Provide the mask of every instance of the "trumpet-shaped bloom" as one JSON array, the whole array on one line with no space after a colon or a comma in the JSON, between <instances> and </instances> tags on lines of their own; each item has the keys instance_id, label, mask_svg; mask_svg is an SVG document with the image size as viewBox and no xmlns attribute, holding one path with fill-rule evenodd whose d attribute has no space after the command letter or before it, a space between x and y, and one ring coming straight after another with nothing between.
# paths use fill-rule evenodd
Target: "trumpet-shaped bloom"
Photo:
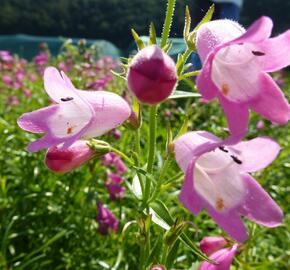
<instances>
[{"instance_id":1,"label":"trumpet-shaped bloom","mask_svg":"<svg viewBox=\"0 0 290 270\"><path fill-rule=\"evenodd\" d=\"M110 92L100 91L96 92L90 91L77 90L72 84L69 78L63 72L59 73L57 69L50 67L45 70L44 77L44 85L47 93L53 101L57 104L24 114L18 119L17 123L23 129L35 133L46 133L44 137L31 143L27 149L32 152L36 151L63 143L63 148L67 148L80 138L92 138L103 134L119 125L130 116L131 110L127 102L122 98L116 94Z\"/></svg>"},{"instance_id":2,"label":"trumpet-shaped bloom","mask_svg":"<svg viewBox=\"0 0 290 270\"><path fill-rule=\"evenodd\" d=\"M249 114L249 108L273 122L279 124L286 124L290 116L290 107L278 85L274 81L266 72L276 71L290 64L290 30L285 32L274 38L269 38L271 34L273 24L271 19L267 17L261 17L246 30L237 23L230 20L220 20L208 22L201 26L197 32L196 41L198 53L203 63L202 71L197 80L197 86L204 99L210 100L216 97L218 98L226 115L230 131L232 135L232 139L236 142L243 138L247 130Z\"/></svg>"},{"instance_id":3,"label":"trumpet-shaped bloom","mask_svg":"<svg viewBox=\"0 0 290 270\"><path fill-rule=\"evenodd\" d=\"M216 262L216 264L212 264L206 261L202 262L202 263L199 268L199 270L230 270L230 267L232 263L234 257L237 251L238 247L238 245L236 244L230 248L221 249L217 251L210 256L210 260L211 259Z\"/></svg>"},{"instance_id":4,"label":"trumpet-shaped bloom","mask_svg":"<svg viewBox=\"0 0 290 270\"><path fill-rule=\"evenodd\" d=\"M103 206L104 205L100 202L98 202L97 205L97 213L98 211L97 217L97 221L99 224L99 232L104 235L108 234L110 230L117 232L118 230L118 225L119 223L117 219L113 213L110 210Z\"/></svg>"},{"instance_id":5,"label":"trumpet-shaped bloom","mask_svg":"<svg viewBox=\"0 0 290 270\"><path fill-rule=\"evenodd\" d=\"M77 140L79 141L74 142L71 146L64 150L61 145L54 146L48 149L45 158L45 163L48 168L53 171L59 173L63 173L71 171L81 166L93 157L97 153L89 147L87 141L81 140Z\"/></svg>"},{"instance_id":6,"label":"trumpet-shaped bloom","mask_svg":"<svg viewBox=\"0 0 290 270\"><path fill-rule=\"evenodd\" d=\"M225 238L221 236L212 236L210 237L205 237L201 240L200 245L200 250L208 256L209 256L218 250L219 250L228 244Z\"/></svg>"},{"instance_id":7,"label":"trumpet-shaped bloom","mask_svg":"<svg viewBox=\"0 0 290 270\"><path fill-rule=\"evenodd\" d=\"M223 229L232 237L238 241L243 241L247 239L247 232L240 216L244 216L257 223L269 227L274 227L280 225L282 221L282 212L280 208L249 173L262 169L272 162L280 151L279 145L272 139L265 137L260 137L230 146L225 146L223 141L216 137L212 134L207 132L197 131L199 132L189 132L178 138L174 143L175 156L178 164L185 173L185 180L183 184L180 196L181 201L193 214L197 215L203 208L207 209L208 213L216 222Z\"/></svg>"}]
</instances>

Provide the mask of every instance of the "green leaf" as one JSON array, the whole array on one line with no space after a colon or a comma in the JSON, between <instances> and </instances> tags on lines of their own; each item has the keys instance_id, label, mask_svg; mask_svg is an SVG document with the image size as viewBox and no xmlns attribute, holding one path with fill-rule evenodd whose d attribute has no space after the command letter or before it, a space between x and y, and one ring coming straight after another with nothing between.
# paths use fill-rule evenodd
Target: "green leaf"
<instances>
[{"instance_id":1,"label":"green leaf","mask_svg":"<svg viewBox=\"0 0 290 270\"><path fill-rule=\"evenodd\" d=\"M187 247L191 249L191 251L203 260L205 260L211 263L216 264L215 262L210 259L200 251L200 250L191 240L185 233L182 233L180 237L180 239Z\"/></svg>"},{"instance_id":2,"label":"green leaf","mask_svg":"<svg viewBox=\"0 0 290 270\"><path fill-rule=\"evenodd\" d=\"M134 29L131 29L131 32L136 44L138 49L140 50L144 48L145 48L145 44L144 43L140 37Z\"/></svg>"},{"instance_id":3,"label":"green leaf","mask_svg":"<svg viewBox=\"0 0 290 270\"><path fill-rule=\"evenodd\" d=\"M157 44L156 32L155 27L153 23L153 22L150 23L149 34L149 45L152 45Z\"/></svg>"},{"instance_id":4,"label":"green leaf","mask_svg":"<svg viewBox=\"0 0 290 270\"><path fill-rule=\"evenodd\" d=\"M209 22L212 18L213 14L215 10L214 4L212 5L211 5L209 9L205 15L202 19L194 29L193 31L195 31L199 29L203 24Z\"/></svg>"},{"instance_id":5,"label":"green leaf","mask_svg":"<svg viewBox=\"0 0 290 270\"><path fill-rule=\"evenodd\" d=\"M184 59L182 54L178 54L178 56L176 66L177 74L180 75L182 73L184 65Z\"/></svg>"},{"instance_id":6,"label":"green leaf","mask_svg":"<svg viewBox=\"0 0 290 270\"><path fill-rule=\"evenodd\" d=\"M173 264L176 259L179 246L180 242L180 241L181 240L177 239L172 247L169 252L166 259L166 264L165 262L166 269L172 269Z\"/></svg>"},{"instance_id":7,"label":"green leaf","mask_svg":"<svg viewBox=\"0 0 290 270\"><path fill-rule=\"evenodd\" d=\"M175 140L187 132L188 128L188 118L186 117L178 133L175 137L174 140Z\"/></svg>"},{"instance_id":8,"label":"green leaf","mask_svg":"<svg viewBox=\"0 0 290 270\"><path fill-rule=\"evenodd\" d=\"M182 74L183 75L179 76L179 80L183 80L193 76L196 76L200 74L200 70L196 70L194 71L189 72Z\"/></svg>"},{"instance_id":9,"label":"green leaf","mask_svg":"<svg viewBox=\"0 0 290 270\"><path fill-rule=\"evenodd\" d=\"M148 265L153 262L158 262L159 256L162 249L163 239L162 235L160 234L157 238L157 239L154 244L154 245L146 262L146 265Z\"/></svg>"},{"instance_id":10,"label":"green leaf","mask_svg":"<svg viewBox=\"0 0 290 270\"><path fill-rule=\"evenodd\" d=\"M198 93L191 92L187 92L179 90L175 90L172 95L171 95L167 98L171 99L186 98L200 97L202 96Z\"/></svg>"},{"instance_id":11,"label":"green leaf","mask_svg":"<svg viewBox=\"0 0 290 270\"><path fill-rule=\"evenodd\" d=\"M188 6L186 4L185 15L185 23L183 33L185 40L187 40L190 30L191 24L191 18Z\"/></svg>"},{"instance_id":12,"label":"green leaf","mask_svg":"<svg viewBox=\"0 0 290 270\"><path fill-rule=\"evenodd\" d=\"M168 43L162 48L165 53L168 53L172 46L172 42L170 40L169 43Z\"/></svg>"},{"instance_id":13,"label":"green leaf","mask_svg":"<svg viewBox=\"0 0 290 270\"><path fill-rule=\"evenodd\" d=\"M132 184L130 187L131 190L136 197L136 198L141 199L143 195L142 193L142 189L140 183L139 177L137 174L133 177ZM142 179L141 180L142 182Z\"/></svg>"},{"instance_id":14,"label":"green leaf","mask_svg":"<svg viewBox=\"0 0 290 270\"><path fill-rule=\"evenodd\" d=\"M155 202L150 203L150 206L158 216L170 226L172 226L174 223L174 221L170 214L168 209L162 201L158 200L154 201Z\"/></svg>"},{"instance_id":15,"label":"green leaf","mask_svg":"<svg viewBox=\"0 0 290 270\"><path fill-rule=\"evenodd\" d=\"M170 31L172 23L175 6L175 4L176 0L168 0L167 3L167 7L165 21L164 21L162 34L161 43L160 47L162 48L167 44L167 40L169 36Z\"/></svg>"}]
</instances>

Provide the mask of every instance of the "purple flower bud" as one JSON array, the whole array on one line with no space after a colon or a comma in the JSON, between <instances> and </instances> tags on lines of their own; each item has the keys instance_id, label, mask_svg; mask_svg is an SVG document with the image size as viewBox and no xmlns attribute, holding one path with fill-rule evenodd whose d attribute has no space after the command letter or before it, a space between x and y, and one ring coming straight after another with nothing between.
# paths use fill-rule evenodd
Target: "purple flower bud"
<instances>
[{"instance_id":1,"label":"purple flower bud","mask_svg":"<svg viewBox=\"0 0 290 270\"><path fill-rule=\"evenodd\" d=\"M99 224L99 232L104 235L108 234L110 229L111 230L117 232L118 228L118 221L114 214L106 208L105 208L101 202L98 202L97 205L97 213L98 211L97 217L97 221Z\"/></svg>"},{"instance_id":2,"label":"purple flower bud","mask_svg":"<svg viewBox=\"0 0 290 270\"><path fill-rule=\"evenodd\" d=\"M157 46L153 45L154 46L149 46L139 51L134 57L131 62L127 76L128 83L128 87L137 98L140 102L148 104L156 104L161 102L165 100L172 92L176 85L177 79L177 74L175 64L173 60Z\"/></svg>"},{"instance_id":3,"label":"purple flower bud","mask_svg":"<svg viewBox=\"0 0 290 270\"><path fill-rule=\"evenodd\" d=\"M62 144L49 148L46 154L45 159L45 163L48 168L53 171L59 173L63 173L71 171L76 168L81 166L95 155L96 153L88 146L86 141L79 140L66 149L62 149Z\"/></svg>"},{"instance_id":4,"label":"purple flower bud","mask_svg":"<svg viewBox=\"0 0 290 270\"><path fill-rule=\"evenodd\" d=\"M109 193L109 195L111 200L115 200L120 199L124 197L125 189L125 188L120 185L123 181L122 177L117 174L112 173L108 173L108 178L106 182L106 187Z\"/></svg>"},{"instance_id":5,"label":"purple flower bud","mask_svg":"<svg viewBox=\"0 0 290 270\"><path fill-rule=\"evenodd\" d=\"M127 172L128 169L127 168L123 161L122 161L120 157L114 160L114 164L116 168L117 173L119 174L123 174L123 173Z\"/></svg>"},{"instance_id":6,"label":"purple flower bud","mask_svg":"<svg viewBox=\"0 0 290 270\"><path fill-rule=\"evenodd\" d=\"M7 75L3 75L2 77L2 81L8 86L12 86L13 85L13 81L11 77L12 76Z\"/></svg>"},{"instance_id":7,"label":"purple flower bud","mask_svg":"<svg viewBox=\"0 0 290 270\"><path fill-rule=\"evenodd\" d=\"M227 243L227 242L224 238L220 236L215 236L217 237L205 237L201 240L200 244L200 248L203 253L204 253L208 256L217 251L218 250L222 249Z\"/></svg>"}]
</instances>

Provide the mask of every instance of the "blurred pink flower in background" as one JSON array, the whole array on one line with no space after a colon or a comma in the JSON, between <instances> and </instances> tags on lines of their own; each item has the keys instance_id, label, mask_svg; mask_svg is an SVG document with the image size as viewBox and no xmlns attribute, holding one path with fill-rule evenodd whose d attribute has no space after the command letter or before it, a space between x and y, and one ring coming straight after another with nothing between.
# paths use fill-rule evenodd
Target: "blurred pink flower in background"
<instances>
[{"instance_id":1,"label":"blurred pink flower in background","mask_svg":"<svg viewBox=\"0 0 290 270\"><path fill-rule=\"evenodd\" d=\"M110 231L117 232L118 230L118 221L114 214L108 209L100 202L98 202L97 205L97 215L96 219L99 225L99 232L104 235L107 235Z\"/></svg>"}]
</instances>

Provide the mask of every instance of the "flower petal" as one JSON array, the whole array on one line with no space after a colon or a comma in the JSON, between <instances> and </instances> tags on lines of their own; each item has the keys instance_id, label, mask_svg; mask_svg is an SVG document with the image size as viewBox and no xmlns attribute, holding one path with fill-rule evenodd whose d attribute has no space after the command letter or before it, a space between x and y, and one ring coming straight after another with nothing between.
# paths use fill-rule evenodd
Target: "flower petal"
<instances>
[{"instance_id":1,"label":"flower petal","mask_svg":"<svg viewBox=\"0 0 290 270\"><path fill-rule=\"evenodd\" d=\"M228 46L233 44L244 43L244 42L251 43L258 43L263 41L269 38L271 34L273 26L273 23L270 17L262 16L257 20L248 28L246 32L236 39L233 40L226 43L222 47Z\"/></svg>"},{"instance_id":2,"label":"flower petal","mask_svg":"<svg viewBox=\"0 0 290 270\"><path fill-rule=\"evenodd\" d=\"M289 121L290 117L290 106L282 92L278 86L268 74L262 73L260 76L260 87L262 90L259 96L250 102L250 107L256 112L260 114L274 123L281 124L285 124Z\"/></svg>"},{"instance_id":3,"label":"flower petal","mask_svg":"<svg viewBox=\"0 0 290 270\"><path fill-rule=\"evenodd\" d=\"M271 138L267 137L260 137L247 141L241 142L232 147L239 152L242 163L239 167L240 172L252 172L263 169L271 163L277 156L281 148L278 143Z\"/></svg>"},{"instance_id":4,"label":"flower petal","mask_svg":"<svg viewBox=\"0 0 290 270\"><path fill-rule=\"evenodd\" d=\"M59 103L63 100L61 99L67 99L72 98L72 99L76 98L76 92L73 87L70 86L62 77L57 69L53 67L49 67L45 69L44 74L44 86L47 93L50 97L52 99L56 102ZM66 80L70 80L67 78L66 76Z\"/></svg>"},{"instance_id":5,"label":"flower petal","mask_svg":"<svg viewBox=\"0 0 290 270\"><path fill-rule=\"evenodd\" d=\"M223 142L226 144L233 144L238 142L243 138L244 138L247 132L247 131L249 116L248 108L246 104L240 104L229 101L221 96L220 95L219 99L227 118L228 125L231 135L231 136Z\"/></svg>"},{"instance_id":6,"label":"flower petal","mask_svg":"<svg viewBox=\"0 0 290 270\"><path fill-rule=\"evenodd\" d=\"M214 53L209 56L209 58L205 63L200 74L197 77L197 82L196 80L198 90L201 94L203 98L207 100L211 100L216 97L216 96L219 91L217 87L214 83L211 78L212 62L214 57Z\"/></svg>"},{"instance_id":7,"label":"flower petal","mask_svg":"<svg viewBox=\"0 0 290 270\"><path fill-rule=\"evenodd\" d=\"M266 72L276 71L281 69L289 65L290 63L290 53L289 55L290 47L290 30L289 30L276 37L268 39L261 43L257 44L256 45L258 51L263 53L264 55L260 57L263 62L263 70Z\"/></svg>"},{"instance_id":8,"label":"flower petal","mask_svg":"<svg viewBox=\"0 0 290 270\"><path fill-rule=\"evenodd\" d=\"M240 242L246 241L248 237L246 229L238 213L236 208L231 210L232 211L224 212L219 212L209 205L205 208L207 208L209 214L223 230L225 230L231 237Z\"/></svg>"},{"instance_id":9,"label":"flower petal","mask_svg":"<svg viewBox=\"0 0 290 270\"><path fill-rule=\"evenodd\" d=\"M200 265L199 270L230 270L230 267L232 263L234 257L237 251L238 247L238 245L237 244L232 247L233 248L228 248L219 250L211 255L210 258L211 259L217 263L217 265L215 265L205 261Z\"/></svg>"},{"instance_id":10,"label":"flower petal","mask_svg":"<svg viewBox=\"0 0 290 270\"><path fill-rule=\"evenodd\" d=\"M176 160L179 166L184 172L186 171L190 161L196 156L204 152L207 152L215 148L217 144L218 144L222 141L212 134L208 132L200 131L193 132L189 132L184 134L174 141L174 148Z\"/></svg>"},{"instance_id":11,"label":"flower petal","mask_svg":"<svg viewBox=\"0 0 290 270\"><path fill-rule=\"evenodd\" d=\"M247 196L245 202L241 205L240 209L240 213L245 216L251 220L255 221L257 223L267 227L275 227L281 225L283 216L282 210L260 185L257 181L248 174L242 175L247 189Z\"/></svg>"},{"instance_id":12,"label":"flower petal","mask_svg":"<svg viewBox=\"0 0 290 270\"><path fill-rule=\"evenodd\" d=\"M50 115L55 114L58 109L58 105L53 105L31 112L22 114L17 120L17 122L18 126L24 130L35 133L43 133L47 131L48 131L47 121L47 117Z\"/></svg>"},{"instance_id":13,"label":"flower petal","mask_svg":"<svg viewBox=\"0 0 290 270\"><path fill-rule=\"evenodd\" d=\"M196 215L200 212L203 207L203 201L200 197L196 192L193 186L193 173L194 169L195 161L193 158L190 162L186 171L184 183L183 183L181 191L180 196L179 195L180 200L189 211Z\"/></svg>"},{"instance_id":14,"label":"flower petal","mask_svg":"<svg viewBox=\"0 0 290 270\"><path fill-rule=\"evenodd\" d=\"M90 104L94 111L95 115L87 131L85 133L83 137L90 138L102 135L108 131L116 127L124 122L131 114L131 109L127 102L123 98L116 94L111 92L103 91L87 91L77 90L78 95L82 98L88 100Z\"/></svg>"}]
</instances>

